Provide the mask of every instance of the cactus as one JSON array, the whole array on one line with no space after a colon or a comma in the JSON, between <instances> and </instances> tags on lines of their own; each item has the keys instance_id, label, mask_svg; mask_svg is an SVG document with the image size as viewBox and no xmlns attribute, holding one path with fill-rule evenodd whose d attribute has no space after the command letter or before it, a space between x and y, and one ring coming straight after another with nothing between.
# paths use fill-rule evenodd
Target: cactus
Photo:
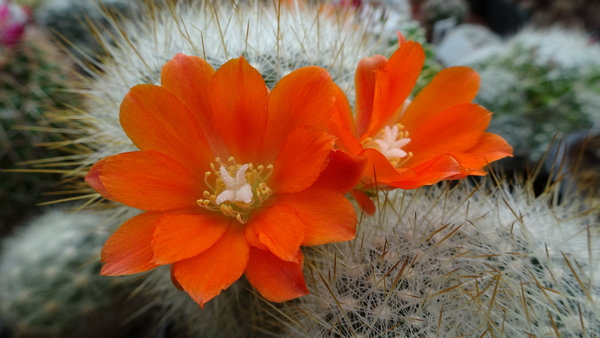
<instances>
[{"instance_id":1,"label":"cactus","mask_svg":"<svg viewBox=\"0 0 600 338\"><path fill-rule=\"evenodd\" d=\"M74 100L77 96L64 91L70 65L54 46L49 43L45 34L33 27L28 27L23 40L13 48L0 49L0 122L2 129L0 136L0 168L5 169L19 169L28 168L18 164L25 162L65 155L55 149L39 147L38 144L61 140L70 135L55 136L49 133L60 127L59 123L51 123L45 114L50 109L57 110L64 107L63 101L75 106ZM50 185L61 177L47 173L0 173L0 229L24 215L22 210L32 206L34 202L40 201L40 193L49 189Z\"/></svg>"},{"instance_id":2,"label":"cactus","mask_svg":"<svg viewBox=\"0 0 600 338\"><path fill-rule=\"evenodd\" d=\"M421 19L429 35L432 34L436 22L447 19L454 18L456 24L461 24L467 20L470 10L468 3L464 0L426 0L422 2L420 11Z\"/></svg>"},{"instance_id":3,"label":"cactus","mask_svg":"<svg viewBox=\"0 0 600 338\"><path fill-rule=\"evenodd\" d=\"M576 1L562 0L513 0L516 6L531 16L531 20L536 27L544 27L556 25L558 24L565 27L576 28L582 29L588 32L593 32L597 38L600 36L600 3L593 0L580 0Z\"/></svg>"},{"instance_id":4,"label":"cactus","mask_svg":"<svg viewBox=\"0 0 600 338\"><path fill-rule=\"evenodd\" d=\"M480 337L488 335L496 337L595 337L600 335L600 282L595 271L598 264L600 238L595 227L599 213L584 200L573 198L557 203L555 188L536 198L527 184L502 184L494 188L484 184L476 186L464 182L452 188L447 185L381 194L382 211L373 218L363 218L356 241L314 248L307 253L311 294L270 313L281 322L286 332L273 335L285 337Z\"/></svg>"},{"instance_id":5,"label":"cactus","mask_svg":"<svg viewBox=\"0 0 600 338\"><path fill-rule=\"evenodd\" d=\"M104 321L111 317L104 312L113 306L116 299L122 300L124 292L133 286L132 280L137 277L133 276L111 278L99 275L100 268L99 257L101 248L114 226L114 214L105 212L65 212L53 210L31 220L28 225L4 241L0 260L0 315L13 330L16 337L63 337L85 325L92 326L91 322L94 317Z\"/></svg>"},{"instance_id":6,"label":"cactus","mask_svg":"<svg viewBox=\"0 0 600 338\"><path fill-rule=\"evenodd\" d=\"M429 83L432 79L443 67L435 58L435 49L426 40L426 30L415 20L411 19L411 8L408 2L404 1L387 1L362 1L352 2L353 6L357 9L356 15L360 21L365 21L369 23L366 28L368 33L374 38L377 38L383 41L387 40L389 45L393 46L397 44L397 36L394 32L401 32L406 40L412 40L421 43L425 50L426 54L426 60L419 78L413 90L413 95L416 95L423 87ZM353 93L346 92L347 95L353 95ZM341 5L348 2L341 1Z\"/></svg>"},{"instance_id":7,"label":"cactus","mask_svg":"<svg viewBox=\"0 0 600 338\"><path fill-rule=\"evenodd\" d=\"M521 336L523 331L542 336L557 334L578 336L584 330L598 330L597 295L593 270L597 234L587 226L598 217L572 198L556 205L552 191L535 198L527 186L497 187L460 185L454 188L445 185L411 191L381 194L380 214L362 220L358 240L306 250L307 279L312 281L310 295L280 306L261 303L248 292L242 280L201 310L185 294L176 292L166 270L156 268L139 288L158 306L162 325L183 336L209 335L233 337L262 335L299 337L392 336L426 336L454 337L461 334L479 336L488 332L496 336ZM118 124L118 106L130 87L140 83L158 84L161 66L179 52L201 56L217 67L230 58L242 55L263 74L269 87L293 68L314 64L327 68L335 80L352 99L354 70L360 58L377 54L388 55L395 48L384 35L376 36L369 29L369 22L341 13L325 14L309 6L281 11L270 2L266 5L257 2L230 8L214 2L180 3L143 8L138 19L123 23L116 39L100 38L108 54L97 66L102 71L88 70L91 78L79 88L90 94L86 110L65 112L59 117L70 121L72 130L83 135L75 142L88 150L72 175L82 177L90 165L101 157L135 149ZM130 212L131 208L119 207L112 211Z\"/></svg>"},{"instance_id":8,"label":"cactus","mask_svg":"<svg viewBox=\"0 0 600 338\"><path fill-rule=\"evenodd\" d=\"M59 40L63 42L75 55L95 55L103 50L98 42L88 22L93 22L104 30L110 30L109 22L107 18L114 13L124 13L134 2L123 0L104 0L100 1L88 0L45 0L35 11L35 17L37 22L44 28L57 35Z\"/></svg>"},{"instance_id":9,"label":"cactus","mask_svg":"<svg viewBox=\"0 0 600 338\"><path fill-rule=\"evenodd\" d=\"M393 31L375 36L371 31L370 20L362 20L345 11L329 13L309 5L280 9L276 4L253 1L235 6L218 2L182 2L175 4L169 3L158 6L143 7L136 19L111 24L120 27L117 37L100 39L108 55L102 64L86 69L91 78L80 84L71 84L74 89L87 92L86 110L66 112L59 118L72 121L71 129L83 136L74 142L89 149L88 157L78 164L72 176L79 177L85 175L88 166L105 156L136 149L120 127L118 120L119 103L132 86L142 83L158 84L160 71L163 65L177 53L201 56L217 68L230 58L242 55L263 75L268 86L272 86L278 80L292 70L303 66L314 65L326 68L336 82L349 97L350 101L354 101L354 74L356 65L361 58L377 54L390 55L397 47L396 43L390 43L390 36L395 35Z\"/></svg>"},{"instance_id":10,"label":"cactus","mask_svg":"<svg viewBox=\"0 0 600 338\"><path fill-rule=\"evenodd\" d=\"M473 67L481 73L482 80L481 91L476 101L483 104L498 115L491 124L490 131L499 133L510 141L515 142L515 155L527 158L530 162L535 162L544 154L555 135L560 138L571 132L600 127L600 85L600 45L591 42L585 34L576 31L554 28L546 31L526 29L502 45L492 45L484 47L473 55L463 60L461 64ZM523 124L522 128L513 129L510 125Z\"/></svg>"},{"instance_id":11,"label":"cactus","mask_svg":"<svg viewBox=\"0 0 600 338\"><path fill-rule=\"evenodd\" d=\"M113 38L100 38L107 53L103 63L87 70L90 77L75 90L84 90L88 95L85 112L76 110L64 112L59 116L62 120L71 120L69 128L82 136L73 143L90 150L76 166L72 174L76 180L84 175L91 164L103 157L136 148L122 131L118 120L119 104L131 87L141 83L158 84L161 67L177 53L201 56L217 68L230 58L242 55L263 74L267 85L272 87L275 82L291 71L302 66L315 65L328 69L335 81L353 100L355 68L361 58L378 54L390 55L397 47L397 42L390 43L395 31L373 33L369 20L362 21L347 12L329 14L309 5L284 9L270 2L252 2L234 7L216 2L180 2L176 4L143 7L137 19L112 24L121 26L119 35ZM243 286L233 285L231 293L236 302L228 302L229 297L207 304L207 310L202 311L184 294L178 294L164 270L156 269L142 289L157 304L167 326L173 326L175 330L191 336L203 332L233 336L247 333L255 322L245 319L249 299L235 290L245 290ZM223 325L222 313L233 313L240 327ZM59 165L66 165L66 161L60 160ZM117 210L131 210L122 206Z\"/></svg>"},{"instance_id":12,"label":"cactus","mask_svg":"<svg viewBox=\"0 0 600 338\"><path fill-rule=\"evenodd\" d=\"M160 315L160 320L168 329L167 336L185 337L242 338L265 337L258 328L263 328L273 326L256 314L260 312L255 305L259 304L249 289L249 284L244 280L238 282L222 292L219 296L205 305L204 310L185 293L174 288L169 275L169 267L164 266L156 269L145 279L141 294L153 304Z\"/></svg>"}]
</instances>

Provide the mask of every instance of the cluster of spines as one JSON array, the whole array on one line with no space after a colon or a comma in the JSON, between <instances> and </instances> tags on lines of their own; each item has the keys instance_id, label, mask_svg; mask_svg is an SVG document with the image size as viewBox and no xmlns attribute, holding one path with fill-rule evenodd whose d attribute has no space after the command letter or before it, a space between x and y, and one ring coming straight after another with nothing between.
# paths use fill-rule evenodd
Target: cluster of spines
<instances>
[{"instance_id":1,"label":"cluster of spines","mask_svg":"<svg viewBox=\"0 0 600 338\"><path fill-rule=\"evenodd\" d=\"M598 235L589 227L599 213L585 205L583 200L575 198L560 204L550 205L555 189L537 198L521 184L509 188L506 183L494 188L484 185L475 187L464 183L456 187L444 186L385 194L376 217L362 219L357 240L308 250L310 294L271 314L282 320L286 337L445 337L490 335L496 337L513 337L525 334L538 337L591 337L600 334L600 309L597 297L600 283L593 274L598 261ZM544 237L543 231L554 235Z\"/></svg>"},{"instance_id":2,"label":"cluster of spines","mask_svg":"<svg viewBox=\"0 0 600 338\"><path fill-rule=\"evenodd\" d=\"M100 275L100 250L114 226L114 213L92 212L65 212L57 210L48 212L32 220L14 235L3 241L0 259L0 315L14 332L15 336L32 337L36 336L51 337L63 337L89 323L88 319L94 316L102 318L104 312L117 301L122 301L135 285L131 282L137 277L119 277L111 278Z\"/></svg>"}]
</instances>

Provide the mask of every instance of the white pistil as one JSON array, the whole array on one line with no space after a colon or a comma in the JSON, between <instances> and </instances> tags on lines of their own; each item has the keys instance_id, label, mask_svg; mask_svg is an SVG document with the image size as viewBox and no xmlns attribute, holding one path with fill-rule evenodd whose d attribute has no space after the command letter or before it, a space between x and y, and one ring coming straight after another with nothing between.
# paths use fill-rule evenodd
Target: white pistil
<instances>
[{"instance_id":1,"label":"white pistil","mask_svg":"<svg viewBox=\"0 0 600 338\"><path fill-rule=\"evenodd\" d=\"M241 202L249 204L252 203L253 194L251 185L246 181L246 172L248 168L248 163L240 166L234 178L231 176L223 165L220 168L221 177L225 186L225 190L220 193L214 202L219 205L226 201L233 202Z\"/></svg>"},{"instance_id":2,"label":"white pistil","mask_svg":"<svg viewBox=\"0 0 600 338\"><path fill-rule=\"evenodd\" d=\"M247 222L250 212L254 209L259 207L271 196L273 192L266 183L273 171L273 165L260 165L256 166L251 163L241 165L237 164L234 158L230 157L228 160L232 165L224 165L218 156L214 161L221 167L217 170L213 162L210 165L211 171L207 171L204 178L205 184L208 189L203 192L203 198L196 200L199 206L208 210L222 213L222 214L236 219L243 224ZM211 183L211 177L214 177L214 183Z\"/></svg>"},{"instance_id":3,"label":"white pistil","mask_svg":"<svg viewBox=\"0 0 600 338\"><path fill-rule=\"evenodd\" d=\"M376 144L379 151L387 158L391 160L394 159L398 159L406 157L409 154L401 148L407 145L411 140L410 138L405 138L405 133L400 133L400 129L398 125L395 125L390 128L390 126L385 126L383 130L383 135L379 138L372 141Z\"/></svg>"}]
</instances>

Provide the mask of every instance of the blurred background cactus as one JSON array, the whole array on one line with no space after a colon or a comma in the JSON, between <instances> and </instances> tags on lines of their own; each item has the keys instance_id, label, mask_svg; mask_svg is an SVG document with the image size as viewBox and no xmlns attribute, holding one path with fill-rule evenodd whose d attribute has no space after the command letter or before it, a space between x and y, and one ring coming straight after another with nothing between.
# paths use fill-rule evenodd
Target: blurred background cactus
<instances>
[{"instance_id":1,"label":"blurred background cactus","mask_svg":"<svg viewBox=\"0 0 600 338\"><path fill-rule=\"evenodd\" d=\"M107 277L99 275L100 267L99 257L102 246L114 228L114 214L110 212L66 212L58 210L51 210L31 220L11 237L4 239L0 256L0 318L12 331L15 337L66 337L83 333L87 336L102 337L132 337L126 334L128 326L122 324L133 312L127 312L127 306L135 302L128 297L134 288L137 276Z\"/></svg>"},{"instance_id":2,"label":"blurred background cactus","mask_svg":"<svg viewBox=\"0 0 600 338\"><path fill-rule=\"evenodd\" d=\"M23 169L28 167L19 165L25 162L50 158L65 154L52 149L38 146L40 144L63 139L70 131L61 134L53 133L60 124L49 123L50 113L44 115L45 111L62 109L67 104L76 105L75 95L65 92L65 82L69 77L70 63L49 40L47 35L28 23L26 19L20 21L23 30L18 40L12 39L10 44L0 44L0 123L2 127L0 134L0 169ZM13 173L1 172L0 177L0 234L7 232L8 225L28 214L24 211L35 203L43 201L41 194L60 177L49 173ZM26 15L26 12L10 2L11 8L18 8L17 16Z\"/></svg>"},{"instance_id":3,"label":"blurred background cactus","mask_svg":"<svg viewBox=\"0 0 600 338\"><path fill-rule=\"evenodd\" d=\"M420 3L421 22L422 21L426 29L430 34L429 39L433 38L434 25L438 22L444 20L452 20L454 26L464 23L467 19L469 15L469 4L464 0L425 0Z\"/></svg>"},{"instance_id":4,"label":"blurred background cactus","mask_svg":"<svg viewBox=\"0 0 600 338\"><path fill-rule=\"evenodd\" d=\"M587 34L579 31L554 28L549 30L526 29L505 43L487 45L461 60L458 63L472 67L480 73L482 81L481 88L476 101L495 113L490 130L504 136L515 149L515 155L531 163L537 162L548 149L553 139L559 140L569 133L600 128L600 46L592 42Z\"/></svg>"},{"instance_id":5,"label":"blurred background cactus","mask_svg":"<svg viewBox=\"0 0 600 338\"><path fill-rule=\"evenodd\" d=\"M425 49L426 57L423 68L416 85L413 90L413 95L416 95L443 67L441 63L437 60L434 46L428 42L427 35L427 30L423 27L419 21L413 18L411 4L406 0L387 0L343 1L337 0L338 11L345 8L355 9L358 20L367 22L366 29L372 40L376 38L381 40L382 46L386 41L392 49L379 48L382 50L377 53L387 56L397 47L398 41L397 31L401 33L405 39L420 42Z\"/></svg>"},{"instance_id":6,"label":"blurred background cactus","mask_svg":"<svg viewBox=\"0 0 600 338\"><path fill-rule=\"evenodd\" d=\"M109 20L112 15L123 15L138 1L116 0L44 0L35 11L35 18L39 25L49 32L57 36L57 38L69 48L71 52L81 58L90 57L102 52L102 47L95 35L106 30L111 30ZM91 28L89 24L93 24L96 28Z\"/></svg>"},{"instance_id":7,"label":"blurred background cactus","mask_svg":"<svg viewBox=\"0 0 600 338\"><path fill-rule=\"evenodd\" d=\"M244 280L240 280L222 292L219 296L207 303L203 309L185 293L174 287L169 272L170 266L162 266L151 272L139 292L156 308L163 331L164 337L187 337L191 338L200 337L223 338L252 338L269 337L264 333L270 328L276 328L270 317L263 316L260 307L265 305L250 291L250 285Z\"/></svg>"},{"instance_id":8,"label":"blurred background cactus","mask_svg":"<svg viewBox=\"0 0 600 338\"><path fill-rule=\"evenodd\" d=\"M600 2L593 0L512 0L510 1L523 10L531 13L531 19L532 23L539 27L550 26L558 24L564 27L575 28L587 31L600 38Z\"/></svg>"}]
</instances>

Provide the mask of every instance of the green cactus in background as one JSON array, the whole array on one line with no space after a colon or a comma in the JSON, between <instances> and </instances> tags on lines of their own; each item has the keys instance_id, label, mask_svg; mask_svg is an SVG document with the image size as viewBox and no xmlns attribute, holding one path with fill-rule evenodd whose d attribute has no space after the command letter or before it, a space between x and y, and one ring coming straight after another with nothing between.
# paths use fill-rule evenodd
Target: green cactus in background
<instances>
[{"instance_id":1,"label":"green cactus in background","mask_svg":"<svg viewBox=\"0 0 600 338\"><path fill-rule=\"evenodd\" d=\"M64 102L75 106L75 95L65 92L64 84L67 78L70 66L66 59L48 40L47 35L29 26L22 42L13 48L0 48L0 123L2 127L0 133L0 169L27 169L19 163L54 157L65 154L54 149L39 147L37 144L60 140L68 135L55 136L52 133L59 124L51 124L44 112L50 110L56 110L64 107ZM48 173L16 173L0 172L0 234L6 225L13 222L18 217L26 215L25 209L40 201L40 193L48 189L51 184L59 179L59 176Z\"/></svg>"},{"instance_id":2,"label":"green cactus in background","mask_svg":"<svg viewBox=\"0 0 600 338\"><path fill-rule=\"evenodd\" d=\"M496 113L489 130L498 133L507 139L514 147L516 156L520 156L532 162L539 160L555 137L559 139L572 132L594 128L600 128L600 45L592 42L586 34L578 31L555 28L548 30L539 30L527 29L518 34L504 44L488 45L460 62L472 67L480 73L482 81L481 88L476 101Z\"/></svg>"},{"instance_id":3,"label":"green cactus in background","mask_svg":"<svg viewBox=\"0 0 600 338\"><path fill-rule=\"evenodd\" d=\"M120 15L126 12L137 1L119 0L46 0L34 11L34 16L37 22L44 28L50 32L57 35L59 40L67 46L75 55L82 56L88 55L93 56L102 51L102 47L96 38L94 30L90 28L90 22L104 30L110 30L108 17L117 13Z\"/></svg>"},{"instance_id":4,"label":"green cactus in background","mask_svg":"<svg viewBox=\"0 0 600 338\"><path fill-rule=\"evenodd\" d=\"M122 329L122 322L110 319L125 311L116 309L131 303L125 300L124 296L131 292L136 276L116 277L100 276L100 250L114 227L114 212L72 212L50 211L32 220L15 234L4 241L0 257L0 315L13 331L15 337L63 337L82 328L93 332L92 328L103 331L107 336L115 337L109 332ZM86 336L103 335L88 332ZM115 325L112 329L103 325ZM118 308L114 305L118 299Z\"/></svg>"},{"instance_id":5,"label":"green cactus in background","mask_svg":"<svg viewBox=\"0 0 600 338\"><path fill-rule=\"evenodd\" d=\"M466 21L470 13L469 4L464 0L426 0L417 2L421 2L420 12L421 20L427 31L429 40L433 38L433 33L435 25L438 21L454 18L456 24L461 24Z\"/></svg>"}]
</instances>

